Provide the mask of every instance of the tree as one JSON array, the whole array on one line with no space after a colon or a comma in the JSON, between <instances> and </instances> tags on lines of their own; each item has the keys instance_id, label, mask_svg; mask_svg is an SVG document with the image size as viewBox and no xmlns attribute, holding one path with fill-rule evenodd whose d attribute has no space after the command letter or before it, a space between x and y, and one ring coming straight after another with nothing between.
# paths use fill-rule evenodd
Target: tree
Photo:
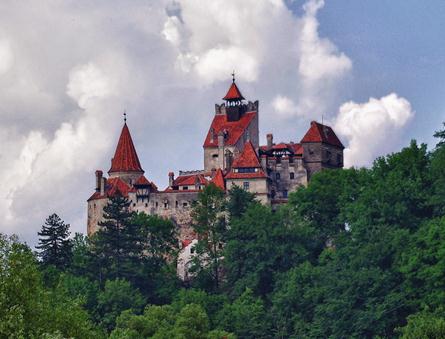
<instances>
[{"instance_id":1,"label":"tree","mask_svg":"<svg viewBox=\"0 0 445 339\"><path fill-rule=\"evenodd\" d=\"M314 230L300 220L298 222L294 220L288 209L281 209L275 213L270 207L257 204L252 204L240 218L232 220L227 235L227 241L224 251L224 266L227 281L225 285L231 295L236 297L242 294L246 288L252 289L256 295L265 296L272 291L275 275L286 271L296 264L308 258L309 253L307 246Z\"/></svg>"},{"instance_id":2,"label":"tree","mask_svg":"<svg viewBox=\"0 0 445 339\"><path fill-rule=\"evenodd\" d=\"M52 265L59 269L64 269L69 264L71 257L71 242L69 239L70 234L69 229L70 225L64 223L57 214L54 213L47 218L40 232L38 232L39 237L39 245L35 247L40 250L40 256L44 265Z\"/></svg>"},{"instance_id":3,"label":"tree","mask_svg":"<svg viewBox=\"0 0 445 339\"><path fill-rule=\"evenodd\" d=\"M261 299L254 296L252 290L246 289L243 294L232 303L228 303L224 306L219 315L220 319L220 324L224 329L233 333L240 338L269 338L270 330L266 312L263 301Z\"/></svg>"},{"instance_id":4,"label":"tree","mask_svg":"<svg viewBox=\"0 0 445 339\"><path fill-rule=\"evenodd\" d=\"M90 319L88 314L81 306L80 301L68 297L58 289L52 290L45 289L36 258L28 247L18 242L17 238L8 238L0 233L0 338L30 338L51 337L102 338L101 332L96 329Z\"/></svg>"},{"instance_id":5,"label":"tree","mask_svg":"<svg viewBox=\"0 0 445 339\"><path fill-rule=\"evenodd\" d=\"M104 328L110 331L115 327L116 318L125 310L132 310L137 313L140 312L145 304L145 299L139 291L131 286L129 282L123 279L117 279L115 280L107 280L105 284L104 290L99 293L97 309L98 319Z\"/></svg>"},{"instance_id":6,"label":"tree","mask_svg":"<svg viewBox=\"0 0 445 339\"><path fill-rule=\"evenodd\" d=\"M223 247L227 230L225 207L224 191L213 184L209 184L198 196L198 200L194 204L191 214L193 220L192 225L198 236L198 242L195 246L196 251L196 255L194 259L194 269L200 274L209 275L215 289L219 287Z\"/></svg>"},{"instance_id":7,"label":"tree","mask_svg":"<svg viewBox=\"0 0 445 339\"><path fill-rule=\"evenodd\" d=\"M230 217L230 219L237 218L241 217L250 205L256 202L254 194L245 190L235 184L228 192L227 210Z\"/></svg>"},{"instance_id":8,"label":"tree","mask_svg":"<svg viewBox=\"0 0 445 339\"><path fill-rule=\"evenodd\" d=\"M132 274L132 270L135 266L135 261L139 260L142 253L142 247L140 235L136 225L131 222L133 214L129 209L130 203L128 199L117 193L115 196L111 197L108 203L104 207L103 221L99 222L100 229L92 238L93 251L97 259L97 265L101 274L110 279L125 277L129 274ZM100 280L104 280L101 276Z\"/></svg>"}]
</instances>

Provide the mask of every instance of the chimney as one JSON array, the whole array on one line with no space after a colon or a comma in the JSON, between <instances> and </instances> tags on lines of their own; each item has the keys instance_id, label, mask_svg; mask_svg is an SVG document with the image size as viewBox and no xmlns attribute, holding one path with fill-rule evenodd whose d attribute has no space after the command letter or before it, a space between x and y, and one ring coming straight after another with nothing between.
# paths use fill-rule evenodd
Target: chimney
<instances>
[{"instance_id":1,"label":"chimney","mask_svg":"<svg viewBox=\"0 0 445 339\"><path fill-rule=\"evenodd\" d=\"M273 143L273 134L269 133L271 134L267 134L267 150L268 150L272 149Z\"/></svg>"},{"instance_id":2,"label":"chimney","mask_svg":"<svg viewBox=\"0 0 445 339\"><path fill-rule=\"evenodd\" d=\"M170 172L168 173L169 179L169 185L171 189L173 187L174 179L174 172Z\"/></svg>"},{"instance_id":3,"label":"chimney","mask_svg":"<svg viewBox=\"0 0 445 339\"><path fill-rule=\"evenodd\" d=\"M99 192L101 187L101 184L103 173L101 170L96 170L95 174L96 176L96 189L95 187L96 192Z\"/></svg>"},{"instance_id":4,"label":"chimney","mask_svg":"<svg viewBox=\"0 0 445 339\"><path fill-rule=\"evenodd\" d=\"M104 177L101 178L100 190L100 194L102 197L105 193L106 178Z\"/></svg>"}]
</instances>

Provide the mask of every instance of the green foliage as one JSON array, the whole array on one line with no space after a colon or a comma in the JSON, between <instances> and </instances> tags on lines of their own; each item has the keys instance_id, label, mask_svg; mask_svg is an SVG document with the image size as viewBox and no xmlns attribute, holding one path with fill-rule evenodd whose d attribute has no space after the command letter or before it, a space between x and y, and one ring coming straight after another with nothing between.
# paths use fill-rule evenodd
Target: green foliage
<instances>
[{"instance_id":1,"label":"green foliage","mask_svg":"<svg viewBox=\"0 0 445 339\"><path fill-rule=\"evenodd\" d=\"M234 185L228 192L227 206L227 210L229 215L231 219L241 217L245 212L249 206L255 202L255 197L253 193L247 191L236 185Z\"/></svg>"},{"instance_id":2,"label":"green foliage","mask_svg":"<svg viewBox=\"0 0 445 339\"><path fill-rule=\"evenodd\" d=\"M227 235L227 243L224 250L226 276L227 282L225 286L233 295L237 296L244 292L246 287L251 289L257 294L264 296L272 290L275 273L285 271L306 258L309 253L306 246L310 241L312 229L302 222L291 222L292 215L289 210L285 209L275 213L268 207L258 204L252 204L247 210L242 217L233 220Z\"/></svg>"},{"instance_id":3,"label":"green foliage","mask_svg":"<svg viewBox=\"0 0 445 339\"><path fill-rule=\"evenodd\" d=\"M93 325L89 319L88 313L82 308L77 300L68 298L57 290L52 291L44 288L42 277L38 269L37 261L29 248L13 238L8 239L4 235L0 235L0 337L14 338L55 337L60 336L78 338L101 338L101 334Z\"/></svg>"},{"instance_id":4,"label":"green foliage","mask_svg":"<svg viewBox=\"0 0 445 339\"><path fill-rule=\"evenodd\" d=\"M38 232L39 238L39 245L35 247L40 250L39 255L44 265L50 265L54 266L58 269L63 269L68 265L71 259L71 243L69 239L70 234L69 229L70 225L64 223L57 214L54 213L47 218L40 232Z\"/></svg>"},{"instance_id":5,"label":"green foliage","mask_svg":"<svg viewBox=\"0 0 445 339\"><path fill-rule=\"evenodd\" d=\"M194 203L192 213L193 222L192 226L199 238L199 242L195 245L196 253L193 270L199 275L209 277L212 283L214 289L218 289L220 281L221 259L227 230L227 226L225 208L224 192L213 184L209 184L198 196L198 200Z\"/></svg>"},{"instance_id":6,"label":"green foliage","mask_svg":"<svg viewBox=\"0 0 445 339\"><path fill-rule=\"evenodd\" d=\"M445 338L445 316L437 314L426 311L423 311L409 316L408 319L407 325L398 329L401 334L401 339L438 339Z\"/></svg>"},{"instance_id":7,"label":"green foliage","mask_svg":"<svg viewBox=\"0 0 445 339\"><path fill-rule=\"evenodd\" d=\"M220 313L220 326L225 329L233 333L240 338L268 338L270 331L267 320L267 316L263 301L261 299L254 296L252 290L246 289L244 293L232 303L226 303Z\"/></svg>"},{"instance_id":8,"label":"green foliage","mask_svg":"<svg viewBox=\"0 0 445 339\"><path fill-rule=\"evenodd\" d=\"M133 215L129 210L130 203L128 199L116 193L104 207L103 221L99 223L100 228L93 238L93 250L97 258L97 265L101 269L100 273L108 279L127 277L133 273L133 269L136 267L142 252L142 246L140 241L140 235L135 224L130 223Z\"/></svg>"},{"instance_id":9,"label":"green foliage","mask_svg":"<svg viewBox=\"0 0 445 339\"><path fill-rule=\"evenodd\" d=\"M114 328L116 319L124 310L132 310L136 312L140 312L145 304L145 300L139 291L131 286L129 282L122 279L111 280L106 281L104 290L98 294L97 311L99 319L98 319L104 328L110 331Z\"/></svg>"},{"instance_id":10,"label":"green foliage","mask_svg":"<svg viewBox=\"0 0 445 339\"><path fill-rule=\"evenodd\" d=\"M209 320L205 311L201 306L192 303L185 305L179 309L176 309L170 305L160 306L151 305L147 306L143 314L138 316L127 311L122 313L117 320L116 328L111 334L110 338L129 338L133 339L146 338L163 338L168 339L172 338L185 339L199 339L234 338L234 336L222 330L209 331Z\"/></svg>"}]
</instances>

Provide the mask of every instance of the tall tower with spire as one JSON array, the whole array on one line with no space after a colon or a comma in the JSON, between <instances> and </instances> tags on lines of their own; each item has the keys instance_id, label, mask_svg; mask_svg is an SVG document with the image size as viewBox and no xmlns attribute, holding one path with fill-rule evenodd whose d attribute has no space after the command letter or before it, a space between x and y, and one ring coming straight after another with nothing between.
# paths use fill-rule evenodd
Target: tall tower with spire
<instances>
[{"instance_id":1,"label":"tall tower with spire","mask_svg":"<svg viewBox=\"0 0 445 339\"><path fill-rule=\"evenodd\" d=\"M128 127L126 121L126 116L125 114L124 123L119 139L114 155L111 161L111 167L108 172L110 178L118 177L129 184L133 184L140 176L144 174L144 170L142 168Z\"/></svg>"},{"instance_id":2,"label":"tall tower with spire","mask_svg":"<svg viewBox=\"0 0 445 339\"><path fill-rule=\"evenodd\" d=\"M204 170L209 171L217 169L228 170L231 166L234 158L239 155L242 151L246 142L250 141L257 150L259 146L258 111L258 101L252 102L246 101L235 81L235 74L232 72L232 82L225 96L223 97L224 103L215 105L215 115L204 142Z\"/></svg>"}]
</instances>

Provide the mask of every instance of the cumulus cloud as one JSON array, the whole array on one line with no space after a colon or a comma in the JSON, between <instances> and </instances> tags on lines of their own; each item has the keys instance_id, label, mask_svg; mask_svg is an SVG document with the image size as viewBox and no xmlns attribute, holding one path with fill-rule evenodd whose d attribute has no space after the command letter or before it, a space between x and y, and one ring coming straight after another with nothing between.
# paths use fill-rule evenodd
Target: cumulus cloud
<instances>
[{"instance_id":1,"label":"cumulus cloud","mask_svg":"<svg viewBox=\"0 0 445 339\"><path fill-rule=\"evenodd\" d=\"M398 141L401 131L414 116L414 112L408 100L399 96L395 93L392 93L379 99L371 98L365 103L358 103L351 101L343 104L340 108L336 119L334 128L337 133L345 137L348 141L348 145L345 151L345 166L365 166L370 165L377 156L381 156L394 150L394 144Z\"/></svg>"},{"instance_id":2,"label":"cumulus cloud","mask_svg":"<svg viewBox=\"0 0 445 339\"><path fill-rule=\"evenodd\" d=\"M277 95L274 99L272 103L273 107L277 113L287 116L291 115L298 114L298 110L296 105L293 100L288 97L280 95Z\"/></svg>"}]
</instances>

